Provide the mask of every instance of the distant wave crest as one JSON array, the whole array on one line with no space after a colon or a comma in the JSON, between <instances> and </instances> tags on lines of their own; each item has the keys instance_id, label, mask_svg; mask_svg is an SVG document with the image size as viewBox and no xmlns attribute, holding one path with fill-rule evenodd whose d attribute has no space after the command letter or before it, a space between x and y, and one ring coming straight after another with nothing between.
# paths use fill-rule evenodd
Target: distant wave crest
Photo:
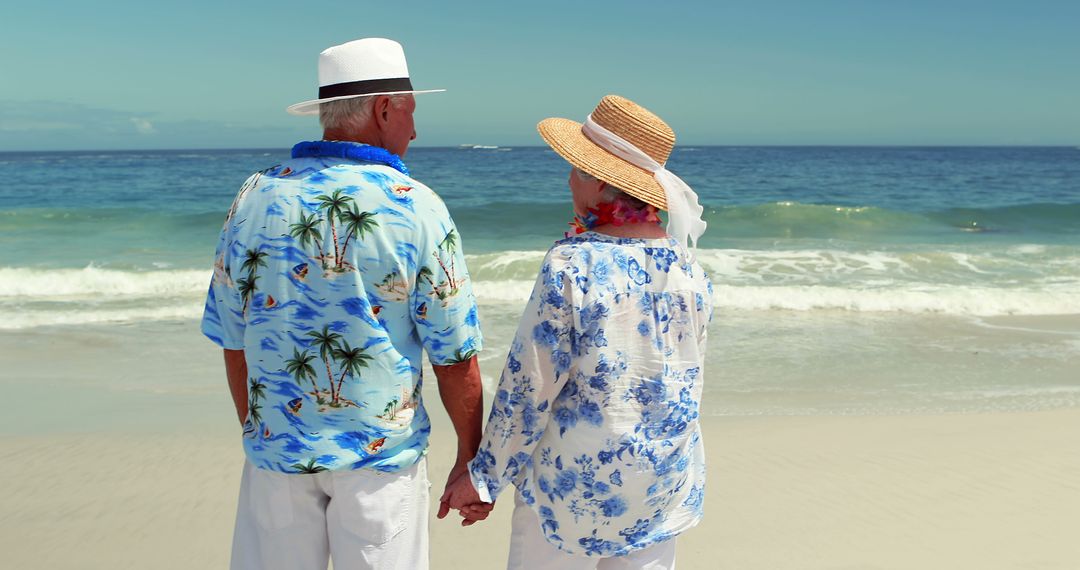
<instances>
[{"instance_id":1,"label":"distant wave crest","mask_svg":"<svg viewBox=\"0 0 1080 570\"><path fill-rule=\"evenodd\" d=\"M0 298L20 298L36 300L60 300L64 298L132 298L189 296L205 292L210 280L210 270L129 271L99 268L91 266L80 269L45 269L0 267Z\"/></svg>"},{"instance_id":2,"label":"distant wave crest","mask_svg":"<svg viewBox=\"0 0 1080 570\"><path fill-rule=\"evenodd\" d=\"M1080 235L1080 204L1031 204L985 208L954 208L931 211L905 211L871 206L805 203L794 201L781 201L772 203L713 206L706 205L705 219L709 224L709 230L704 239L707 244L716 244L719 240L755 238L810 239L834 239L871 242L903 240L915 236L933 241L942 238L949 240L969 234L1042 235L1065 236ZM567 222L569 208L562 203L493 202L481 205L456 207L452 212L464 235L483 235L494 232L504 232L509 236L534 229L546 231ZM523 221L522 225L504 227L491 225L491 220L503 217Z\"/></svg>"},{"instance_id":3,"label":"distant wave crest","mask_svg":"<svg viewBox=\"0 0 1080 570\"><path fill-rule=\"evenodd\" d=\"M699 249L696 256L713 280L715 307L722 310L776 310L799 311L832 310L867 312L937 313L970 316L1064 314L1080 313L1080 247L1020 244L992 250L962 249L944 250L848 251L837 249L773 250ZM63 268L0 267L0 328L11 329L55 325L199 318L210 274L210 270L186 269L135 271L93 267ZM528 296L545 253L541 251L506 251L466 256L475 292L480 304L521 305Z\"/></svg>"}]
</instances>

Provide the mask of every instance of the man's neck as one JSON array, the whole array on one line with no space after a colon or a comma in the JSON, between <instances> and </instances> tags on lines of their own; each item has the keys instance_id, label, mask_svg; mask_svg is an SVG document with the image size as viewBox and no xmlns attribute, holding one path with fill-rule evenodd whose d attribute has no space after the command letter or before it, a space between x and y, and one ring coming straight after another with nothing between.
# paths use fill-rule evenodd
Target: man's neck
<instances>
[{"instance_id":1,"label":"man's neck","mask_svg":"<svg viewBox=\"0 0 1080 570\"><path fill-rule=\"evenodd\" d=\"M384 147L376 133L358 132L350 132L343 129L325 129L323 135L323 140L332 141L354 142L373 146Z\"/></svg>"}]
</instances>

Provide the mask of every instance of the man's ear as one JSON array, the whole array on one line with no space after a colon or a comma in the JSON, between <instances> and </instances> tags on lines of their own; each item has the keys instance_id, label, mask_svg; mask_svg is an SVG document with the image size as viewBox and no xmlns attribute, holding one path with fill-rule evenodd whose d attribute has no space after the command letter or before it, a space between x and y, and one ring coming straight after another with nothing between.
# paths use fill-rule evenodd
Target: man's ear
<instances>
[{"instance_id":1,"label":"man's ear","mask_svg":"<svg viewBox=\"0 0 1080 570\"><path fill-rule=\"evenodd\" d=\"M376 97L372 106L376 123L382 131L389 121L391 101L389 96L381 95Z\"/></svg>"}]
</instances>

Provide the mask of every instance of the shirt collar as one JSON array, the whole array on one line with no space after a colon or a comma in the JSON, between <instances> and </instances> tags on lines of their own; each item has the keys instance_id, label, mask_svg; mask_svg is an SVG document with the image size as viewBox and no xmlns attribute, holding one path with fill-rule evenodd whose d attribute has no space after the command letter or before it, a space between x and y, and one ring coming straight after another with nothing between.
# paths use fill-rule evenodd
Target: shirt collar
<instances>
[{"instance_id":1,"label":"shirt collar","mask_svg":"<svg viewBox=\"0 0 1080 570\"><path fill-rule=\"evenodd\" d=\"M379 163L390 167L408 176L409 171L399 156L383 148L355 142L343 141L306 141L298 143L292 148L292 158L336 157L359 161Z\"/></svg>"},{"instance_id":2,"label":"shirt collar","mask_svg":"<svg viewBox=\"0 0 1080 570\"><path fill-rule=\"evenodd\" d=\"M613 243L621 245L638 245L658 247L674 247L678 242L670 236L662 238L634 238L618 237L600 233L590 230L563 240L562 243L593 241Z\"/></svg>"}]
</instances>

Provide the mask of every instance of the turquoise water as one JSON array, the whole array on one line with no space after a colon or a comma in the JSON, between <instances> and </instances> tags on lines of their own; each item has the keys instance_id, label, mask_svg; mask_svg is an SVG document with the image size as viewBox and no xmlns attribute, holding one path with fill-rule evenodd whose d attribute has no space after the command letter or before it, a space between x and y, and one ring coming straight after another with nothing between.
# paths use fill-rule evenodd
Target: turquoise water
<instances>
[{"instance_id":1,"label":"turquoise water","mask_svg":"<svg viewBox=\"0 0 1080 570\"><path fill-rule=\"evenodd\" d=\"M1080 313L1080 148L770 148L702 147L677 149L668 164L699 192L710 225L698 256L716 280L719 306L740 309L893 311L983 315ZM194 316L223 214L247 174L287 158L287 150L144 152L0 154L0 252L0 326L8 328L54 323ZM406 158L415 176L442 194L459 226L482 297L495 301L519 299L531 281L543 251L562 234L570 217L565 163L551 151L539 147L479 150L415 148Z\"/></svg>"},{"instance_id":2,"label":"turquoise water","mask_svg":"<svg viewBox=\"0 0 1080 570\"><path fill-rule=\"evenodd\" d=\"M1080 148L930 148L698 147L676 149L667 165L698 191L710 226L697 255L714 280L717 311L708 363L717 378L711 386L714 413L776 413L1022 408L1080 405L1080 330L1023 337L989 325L993 319L1080 314ZM193 322L200 315L218 230L237 189L251 172L272 166L289 155L285 149L265 150L0 154L0 331L168 322ZM563 233L570 218L566 163L551 151L538 147L505 149L414 148L405 159L415 177L441 193L459 226L489 342L485 356L489 374L497 369L545 249Z\"/></svg>"}]
</instances>

